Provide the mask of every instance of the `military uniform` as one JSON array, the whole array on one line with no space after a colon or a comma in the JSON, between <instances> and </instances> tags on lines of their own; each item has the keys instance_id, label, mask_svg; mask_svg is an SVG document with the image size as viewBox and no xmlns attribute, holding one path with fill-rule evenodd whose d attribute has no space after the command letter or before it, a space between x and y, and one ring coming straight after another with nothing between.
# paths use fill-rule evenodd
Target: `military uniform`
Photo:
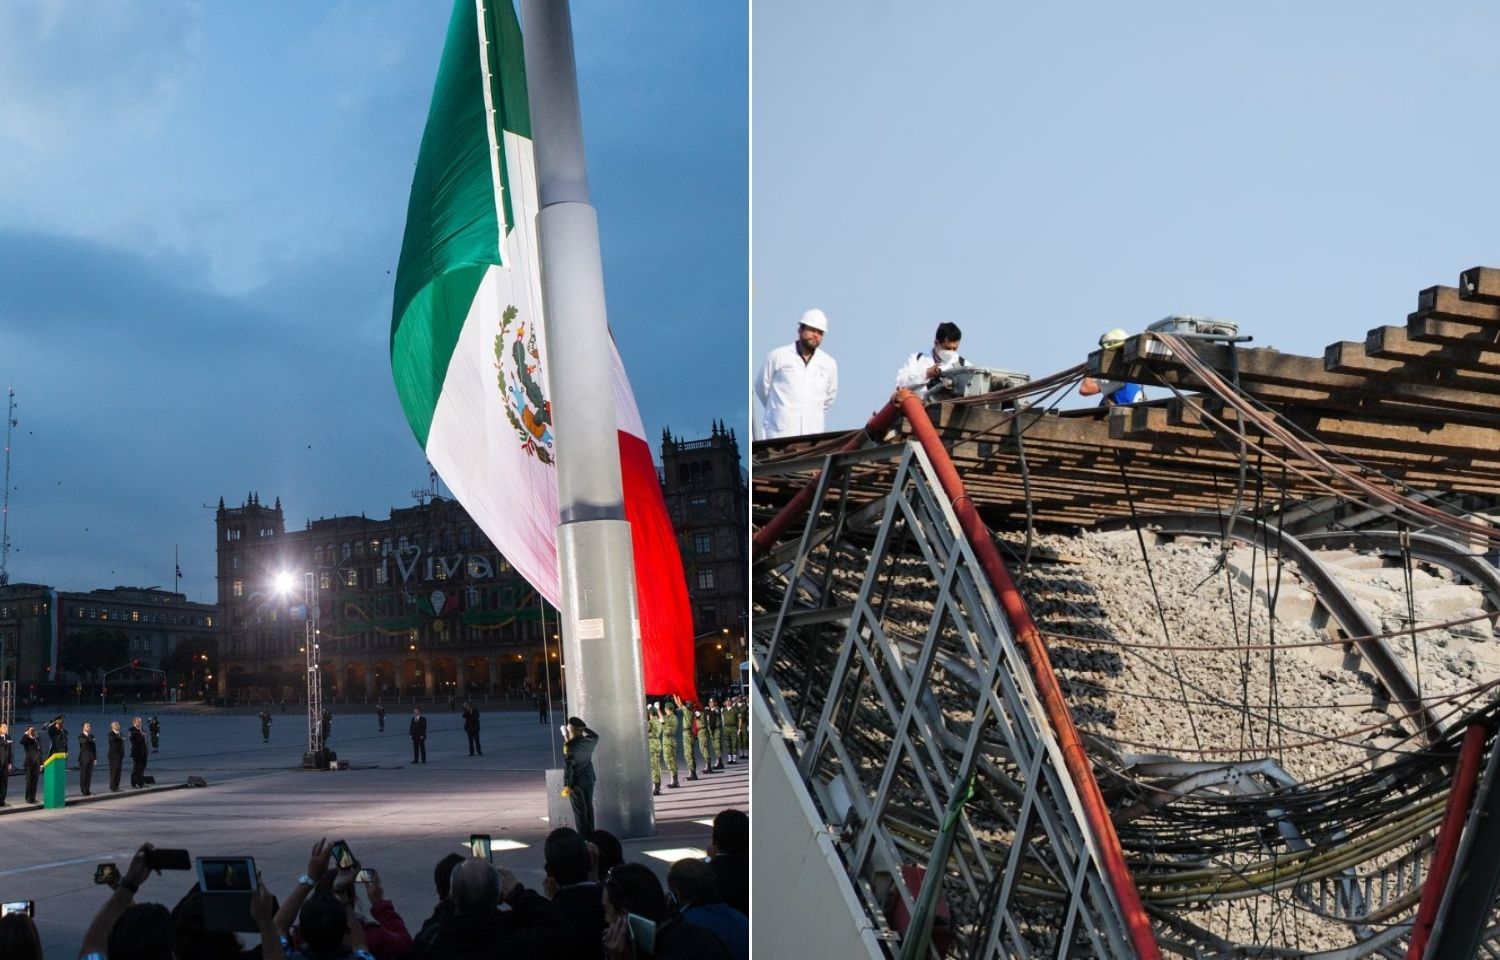
<instances>
[{"instance_id":1,"label":"military uniform","mask_svg":"<svg viewBox=\"0 0 1500 960\"><path fill-rule=\"evenodd\" d=\"M736 741L740 759L748 759L748 728L750 715L747 701L742 697L739 698L738 723L736 734Z\"/></svg>"},{"instance_id":2,"label":"military uniform","mask_svg":"<svg viewBox=\"0 0 1500 960\"><path fill-rule=\"evenodd\" d=\"M161 726L157 717L153 716L150 720L148 724L152 752L158 752Z\"/></svg>"},{"instance_id":3,"label":"military uniform","mask_svg":"<svg viewBox=\"0 0 1500 960\"><path fill-rule=\"evenodd\" d=\"M685 749L690 761L690 774L688 779L694 781L698 780L698 757L703 756L705 773L711 772L706 755L706 727L703 721L702 710L695 705L688 723L688 728L684 741Z\"/></svg>"},{"instance_id":4,"label":"military uniform","mask_svg":"<svg viewBox=\"0 0 1500 960\"><path fill-rule=\"evenodd\" d=\"M722 756L722 713L715 700L711 699L708 706L704 712L704 718L706 722L706 741L705 758L710 770L722 770L724 766Z\"/></svg>"},{"instance_id":5,"label":"military uniform","mask_svg":"<svg viewBox=\"0 0 1500 960\"><path fill-rule=\"evenodd\" d=\"M586 836L594 830L593 791L596 781L595 771L592 762L592 756L599 741L599 735L585 726L581 728L569 722L573 734L564 744L564 788L571 803L575 830Z\"/></svg>"},{"instance_id":6,"label":"military uniform","mask_svg":"<svg viewBox=\"0 0 1500 960\"><path fill-rule=\"evenodd\" d=\"M662 724L659 709L654 703L647 706L645 721L651 779L653 786L653 795L659 795L661 790L661 762L660 745Z\"/></svg>"},{"instance_id":7,"label":"military uniform","mask_svg":"<svg viewBox=\"0 0 1500 960\"><path fill-rule=\"evenodd\" d=\"M732 765L736 764L737 750L737 740L738 708L734 699L730 698L725 703L722 709L722 723L723 753L726 763Z\"/></svg>"},{"instance_id":8,"label":"military uniform","mask_svg":"<svg viewBox=\"0 0 1500 960\"><path fill-rule=\"evenodd\" d=\"M671 774L671 781L667 787L674 788L679 787L678 746L679 720L677 713L668 702L664 707L661 715L660 736L655 746L660 756L664 771L669 770Z\"/></svg>"},{"instance_id":9,"label":"military uniform","mask_svg":"<svg viewBox=\"0 0 1500 960\"><path fill-rule=\"evenodd\" d=\"M263 741L268 743L272 721L273 719L268 712L262 711L259 716Z\"/></svg>"}]
</instances>

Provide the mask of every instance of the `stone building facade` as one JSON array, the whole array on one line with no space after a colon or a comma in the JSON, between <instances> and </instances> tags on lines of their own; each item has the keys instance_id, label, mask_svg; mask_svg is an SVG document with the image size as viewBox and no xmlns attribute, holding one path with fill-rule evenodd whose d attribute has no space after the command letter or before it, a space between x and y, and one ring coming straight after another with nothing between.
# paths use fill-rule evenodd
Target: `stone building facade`
<instances>
[{"instance_id":1,"label":"stone building facade","mask_svg":"<svg viewBox=\"0 0 1500 960\"><path fill-rule=\"evenodd\" d=\"M661 446L661 481L668 512L678 539L693 613L697 670L701 686L710 689L724 686L737 676L737 665L744 659L748 604L748 490L735 432L716 421L708 438L688 440L664 431Z\"/></svg>"},{"instance_id":2,"label":"stone building facade","mask_svg":"<svg viewBox=\"0 0 1500 960\"><path fill-rule=\"evenodd\" d=\"M45 684L84 679L66 671L53 672L55 655L61 663L64 639L100 628L125 635L128 662L137 660L142 668L160 668L163 660L181 643L203 643L215 634L217 613L213 605L188 601L184 594L158 588L120 586L86 592L59 591L42 584L12 583L0 587L0 677L17 681L20 692Z\"/></svg>"},{"instance_id":3,"label":"stone building facade","mask_svg":"<svg viewBox=\"0 0 1500 960\"><path fill-rule=\"evenodd\" d=\"M387 519L348 516L310 521L304 530L287 531L279 498L268 507L253 493L240 507L226 507L221 499L216 516L221 672L220 694L244 699L297 698L304 685L306 621L302 618L303 585L309 573L315 583L319 654L326 696L357 701L396 696L523 696L551 680L555 692L559 677L556 614L500 554L457 502L436 496L414 507L393 509ZM286 596L276 586L280 574L290 574L295 584Z\"/></svg>"}]
</instances>

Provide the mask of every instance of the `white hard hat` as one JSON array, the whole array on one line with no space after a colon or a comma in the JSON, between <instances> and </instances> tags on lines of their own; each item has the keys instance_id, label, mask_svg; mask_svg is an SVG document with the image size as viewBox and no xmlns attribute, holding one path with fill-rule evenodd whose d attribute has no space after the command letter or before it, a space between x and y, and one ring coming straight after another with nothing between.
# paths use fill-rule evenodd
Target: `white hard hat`
<instances>
[{"instance_id":1,"label":"white hard hat","mask_svg":"<svg viewBox=\"0 0 1500 960\"><path fill-rule=\"evenodd\" d=\"M1108 331L1101 336L1099 340L1099 346L1103 348L1113 348L1123 344L1128 337L1127 332L1123 329L1119 328L1115 328Z\"/></svg>"},{"instance_id":2,"label":"white hard hat","mask_svg":"<svg viewBox=\"0 0 1500 960\"><path fill-rule=\"evenodd\" d=\"M828 327L827 318L823 311L817 308L811 308L804 312L799 321L800 325L806 326L826 333Z\"/></svg>"}]
</instances>

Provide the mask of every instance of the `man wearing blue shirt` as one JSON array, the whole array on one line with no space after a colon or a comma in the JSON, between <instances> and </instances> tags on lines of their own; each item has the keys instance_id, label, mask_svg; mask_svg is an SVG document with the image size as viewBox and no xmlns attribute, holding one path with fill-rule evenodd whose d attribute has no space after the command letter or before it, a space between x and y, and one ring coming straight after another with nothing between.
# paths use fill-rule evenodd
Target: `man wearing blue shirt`
<instances>
[{"instance_id":1,"label":"man wearing blue shirt","mask_svg":"<svg viewBox=\"0 0 1500 960\"><path fill-rule=\"evenodd\" d=\"M1109 406L1135 403L1143 398L1143 389L1139 384L1111 381L1097 381L1086 375L1079 386L1079 395L1088 396L1102 394L1099 406ZM1123 329L1115 328L1102 335L1099 340L1099 348L1104 349L1116 349L1122 345L1129 336Z\"/></svg>"}]
</instances>

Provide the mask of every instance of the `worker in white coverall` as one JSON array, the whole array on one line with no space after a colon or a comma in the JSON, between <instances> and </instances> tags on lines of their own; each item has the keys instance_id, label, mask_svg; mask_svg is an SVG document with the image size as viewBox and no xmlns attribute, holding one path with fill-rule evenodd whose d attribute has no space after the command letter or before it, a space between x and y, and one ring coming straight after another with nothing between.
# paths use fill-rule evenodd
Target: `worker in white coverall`
<instances>
[{"instance_id":1,"label":"worker in white coverall","mask_svg":"<svg viewBox=\"0 0 1500 960\"><path fill-rule=\"evenodd\" d=\"M762 439L771 439L824 432L824 413L832 407L837 393L837 363L820 347L827 329L827 319L822 310L812 308L801 316L796 342L773 349L768 355L755 384L755 392L763 407Z\"/></svg>"},{"instance_id":2,"label":"worker in white coverall","mask_svg":"<svg viewBox=\"0 0 1500 960\"><path fill-rule=\"evenodd\" d=\"M926 400L929 391L943 374L966 363L958 352L961 339L961 332L958 326L950 321L938 324L931 352L921 351L911 354L898 372L896 378L896 387L910 389L920 399Z\"/></svg>"}]
</instances>

